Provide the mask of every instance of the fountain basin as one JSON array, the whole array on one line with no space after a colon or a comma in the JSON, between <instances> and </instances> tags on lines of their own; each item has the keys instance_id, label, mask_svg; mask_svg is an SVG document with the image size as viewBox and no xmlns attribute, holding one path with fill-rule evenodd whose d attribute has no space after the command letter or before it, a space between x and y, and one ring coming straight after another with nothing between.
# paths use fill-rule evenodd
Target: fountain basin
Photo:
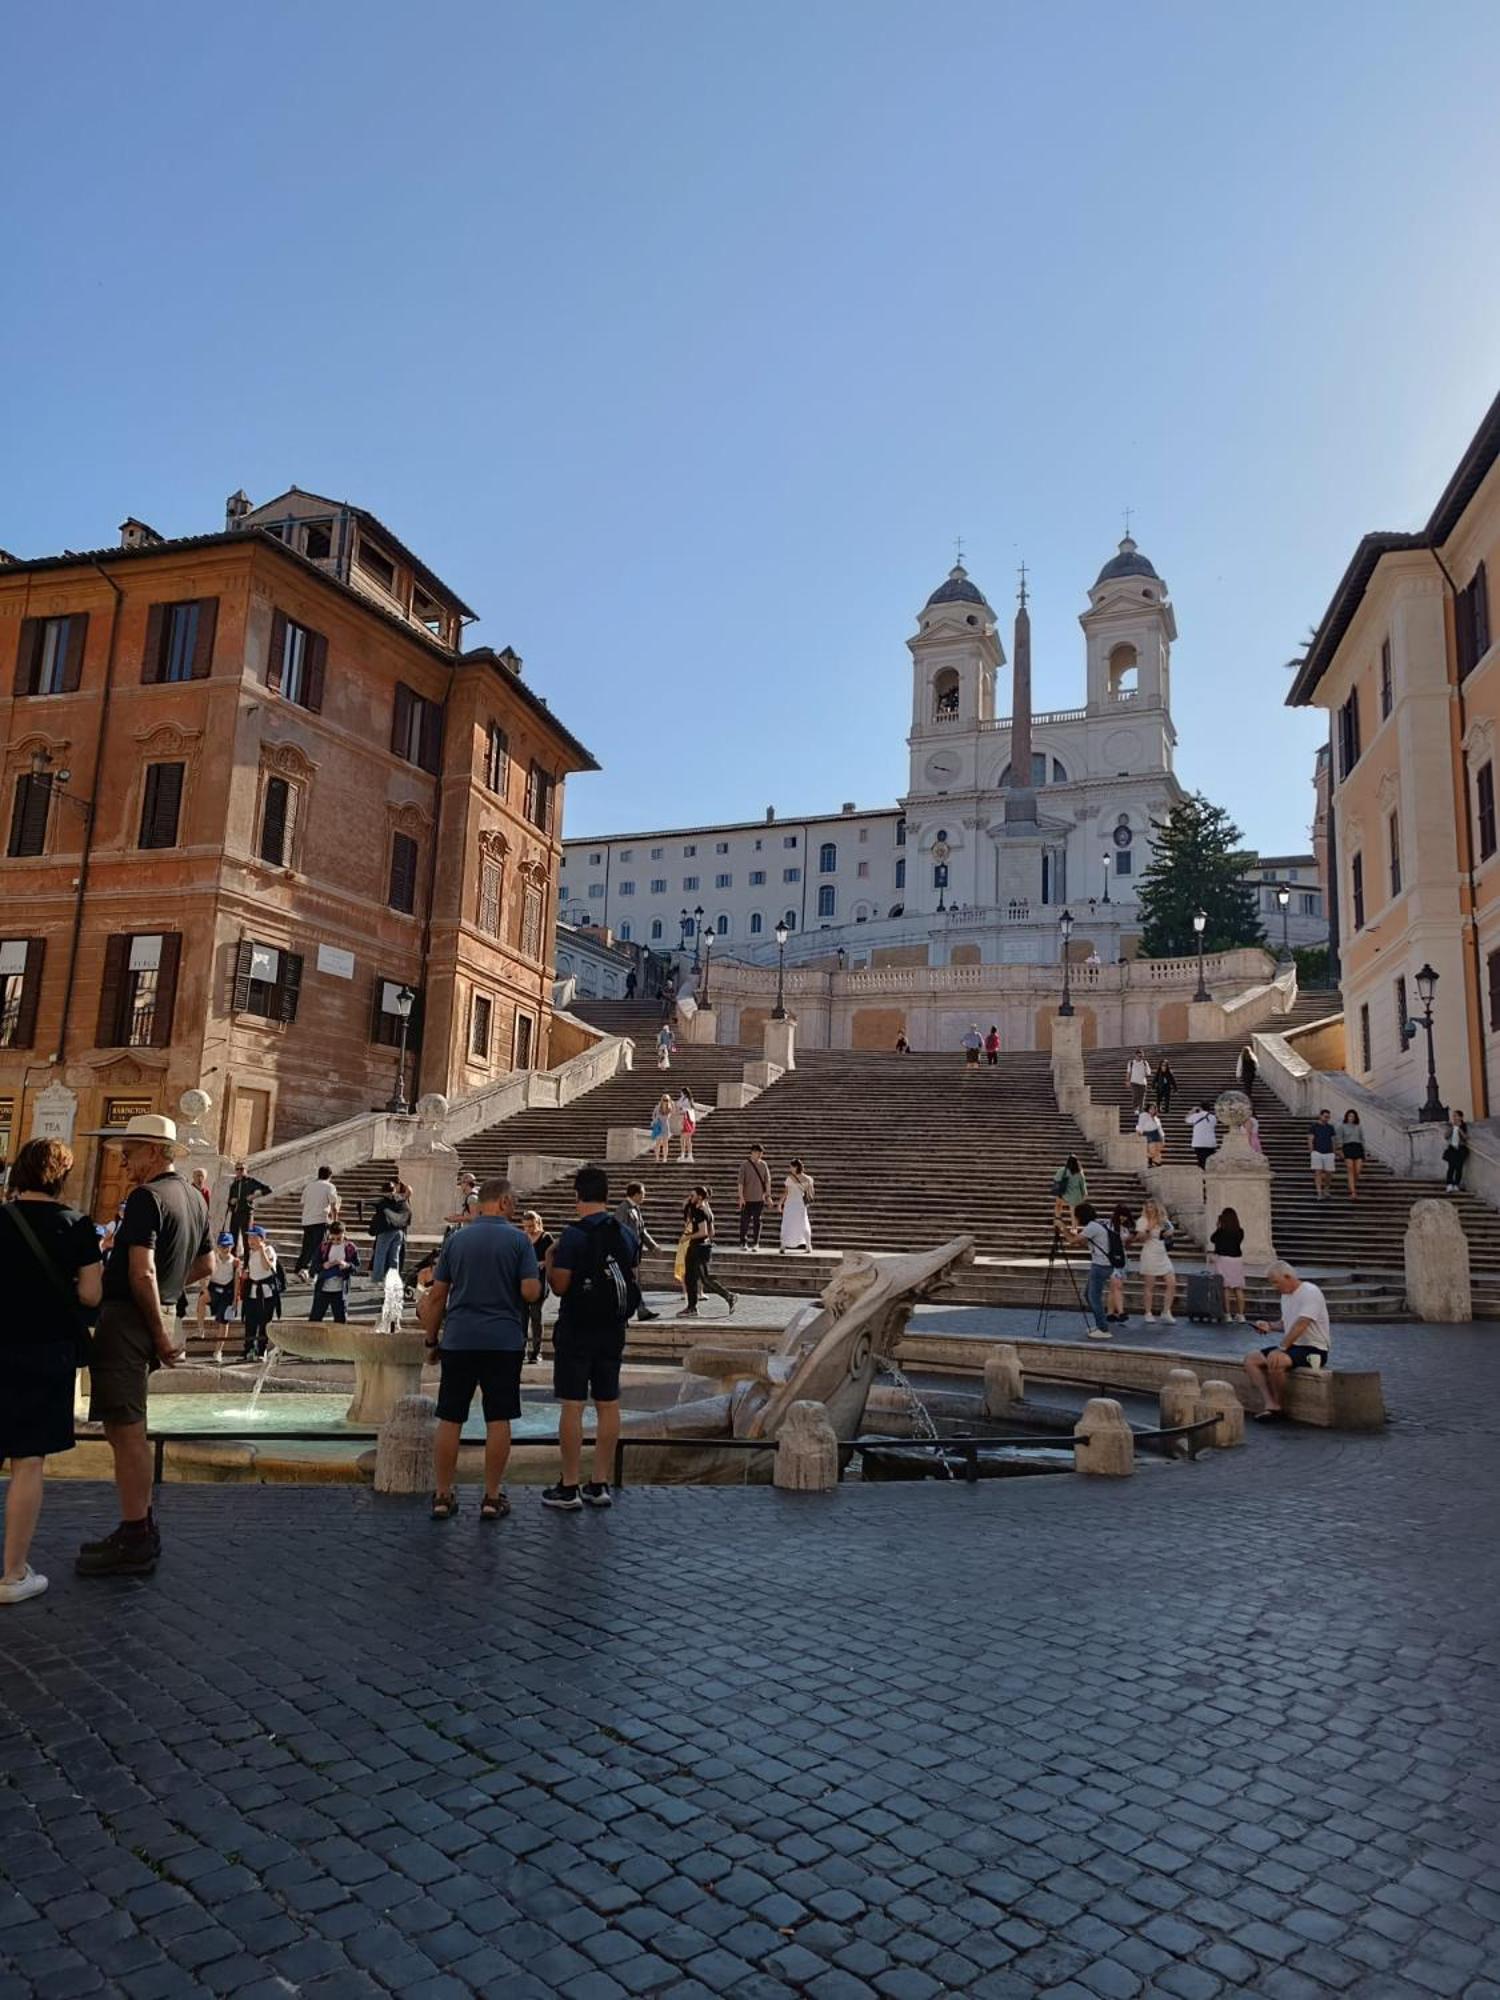
<instances>
[{"instance_id":1,"label":"fountain basin","mask_svg":"<svg viewBox=\"0 0 1500 2000\"><path fill-rule=\"evenodd\" d=\"M421 1376L425 1357L425 1338L416 1327L387 1332L366 1323L295 1320L276 1321L271 1336L274 1346L302 1359L353 1362L355 1377L354 1394L343 1416L351 1426L376 1428L385 1423L400 1398L421 1393Z\"/></svg>"}]
</instances>

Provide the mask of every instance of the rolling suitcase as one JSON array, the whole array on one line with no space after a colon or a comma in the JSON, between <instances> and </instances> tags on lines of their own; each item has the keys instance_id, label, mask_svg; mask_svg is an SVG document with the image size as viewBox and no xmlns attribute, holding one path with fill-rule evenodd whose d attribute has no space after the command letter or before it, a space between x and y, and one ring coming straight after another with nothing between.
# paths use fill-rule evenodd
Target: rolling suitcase
<instances>
[{"instance_id":1,"label":"rolling suitcase","mask_svg":"<svg viewBox=\"0 0 1500 2000\"><path fill-rule=\"evenodd\" d=\"M1186 1314L1190 1321L1222 1323L1225 1316L1224 1285L1218 1273L1192 1273L1187 1276Z\"/></svg>"}]
</instances>

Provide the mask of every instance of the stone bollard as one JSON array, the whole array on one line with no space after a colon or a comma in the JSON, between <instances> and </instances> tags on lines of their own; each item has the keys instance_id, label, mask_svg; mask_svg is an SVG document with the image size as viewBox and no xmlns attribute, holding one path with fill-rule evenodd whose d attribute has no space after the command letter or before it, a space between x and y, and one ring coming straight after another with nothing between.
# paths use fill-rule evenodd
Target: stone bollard
<instances>
[{"instance_id":1,"label":"stone bollard","mask_svg":"<svg viewBox=\"0 0 1500 2000\"><path fill-rule=\"evenodd\" d=\"M837 1438L823 1403L811 1399L791 1403L777 1437L773 1479L775 1486L784 1490L827 1492L839 1484L839 1451Z\"/></svg>"},{"instance_id":2,"label":"stone bollard","mask_svg":"<svg viewBox=\"0 0 1500 2000\"><path fill-rule=\"evenodd\" d=\"M1094 1398L1089 1401L1075 1427L1075 1471L1094 1476L1115 1477L1129 1476L1134 1471L1134 1438L1120 1404L1112 1398Z\"/></svg>"},{"instance_id":3,"label":"stone bollard","mask_svg":"<svg viewBox=\"0 0 1500 2000\"><path fill-rule=\"evenodd\" d=\"M983 1415L989 1419L1003 1418L1015 1407L1024 1401L1024 1376L1018 1350L1013 1344L1002 1344L985 1360L983 1375Z\"/></svg>"},{"instance_id":4,"label":"stone bollard","mask_svg":"<svg viewBox=\"0 0 1500 2000\"><path fill-rule=\"evenodd\" d=\"M1469 1244L1452 1203L1428 1198L1413 1203L1404 1239L1405 1292L1409 1308L1425 1322L1470 1322L1472 1315Z\"/></svg>"},{"instance_id":5,"label":"stone bollard","mask_svg":"<svg viewBox=\"0 0 1500 2000\"><path fill-rule=\"evenodd\" d=\"M431 1492L434 1480L435 1401L425 1395L402 1397L379 1432L375 1458L374 1487L377 1492L390 1493Z\"/></svg>"},{"instance_id":6,"label":"stone bollard","mask_svg":"<svg viewBox=\"0 0 1500 2000\"><path fill-rule=\"evenodd\" d=\"M1185 1368L1172 1368L1165 1377L1159 1389L1159 1422L1162 1429L1171 1429L1196 1421L1200 1389L1199 1381L1194 1372Z\"/></svg>"},{"instance_id":7,"label":"stone bollard","mask_svg":"<svg viewBox=\"0 0 1500 2000\"><path fill-rule=\"evenodd\" d=\"M1215 1448L1226 1449L1243 1444L1245 1432L1245 1412L1233 1387L1225 1381L1216 1379L1203 1382L1194 1421L1215 1417L1219 1420L1214 1430L1208 1434L1208 1442Z\"/></svg>"}]
</instances>

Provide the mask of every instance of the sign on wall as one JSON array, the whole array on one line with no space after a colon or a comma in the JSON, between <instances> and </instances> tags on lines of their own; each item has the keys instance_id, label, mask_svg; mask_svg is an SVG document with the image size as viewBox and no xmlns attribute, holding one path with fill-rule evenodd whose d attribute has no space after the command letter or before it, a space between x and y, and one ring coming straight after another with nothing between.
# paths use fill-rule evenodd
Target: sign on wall
<instances>
[{"instance_id":1,"label":"sign on wall","mask_svg":"<svg viewBox=\"0 0 1500 2000\"><path fill-rule=\"evenodd\" d=\"M41 1090L33 1100L32 1138L56 1140L69 1144L73 1136L78 1101L76 1093L63 1084L54 1083Z\"/></svg>"},{"instance_id":2,"label":"sign on wall","mask_svg":"<svg viewBox=\"0 0 1500 2000\"><path fill-rule=\"evenodd\" d=\"M326 944L320 944L317 953L317 969L332 976L352 980L355 970L355 958L353 952Z\"/></svg>"}]
</instances>

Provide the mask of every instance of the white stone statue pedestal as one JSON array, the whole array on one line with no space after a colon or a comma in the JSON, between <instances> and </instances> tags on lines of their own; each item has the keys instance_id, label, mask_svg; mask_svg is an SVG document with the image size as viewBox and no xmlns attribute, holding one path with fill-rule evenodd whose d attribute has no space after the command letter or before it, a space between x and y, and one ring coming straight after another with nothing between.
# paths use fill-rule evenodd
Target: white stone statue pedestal
<instances>
[{"instance_id":1,"label":"white stone statue pedestal","mask_svg":"<svg viewBox=\"0 0 1500 2000\"><path fill-rule=\"evenodd\" d=\"M1271 1168L1264 1155L1251 1148L1245 1127L1251 1114L1250 1100L1240 1091L1227 1091L1217 1099L1214 1108L1227 1129L1218 1151L1211 1157L1205 1170L1206 1200L1203 1229L1205 1247L1223 1208L1234 1208L1244 1233L1244 1259L1251 1265L1263 1268L1277 1257L1272 1237Z\"/></svg>"},{"instance_id":2,"label":"white stone statue pedestal","mask_svg":"<svg viewBox=\"0 0 1500 2000\"><path fill-rule=\"evenodd\" d=\"M795 1069L795 1021L789 1017L783 1020L767 1019L763 1032L763 1055L765 1062L783 1072Z\"/></svg>"}]
</instances>

